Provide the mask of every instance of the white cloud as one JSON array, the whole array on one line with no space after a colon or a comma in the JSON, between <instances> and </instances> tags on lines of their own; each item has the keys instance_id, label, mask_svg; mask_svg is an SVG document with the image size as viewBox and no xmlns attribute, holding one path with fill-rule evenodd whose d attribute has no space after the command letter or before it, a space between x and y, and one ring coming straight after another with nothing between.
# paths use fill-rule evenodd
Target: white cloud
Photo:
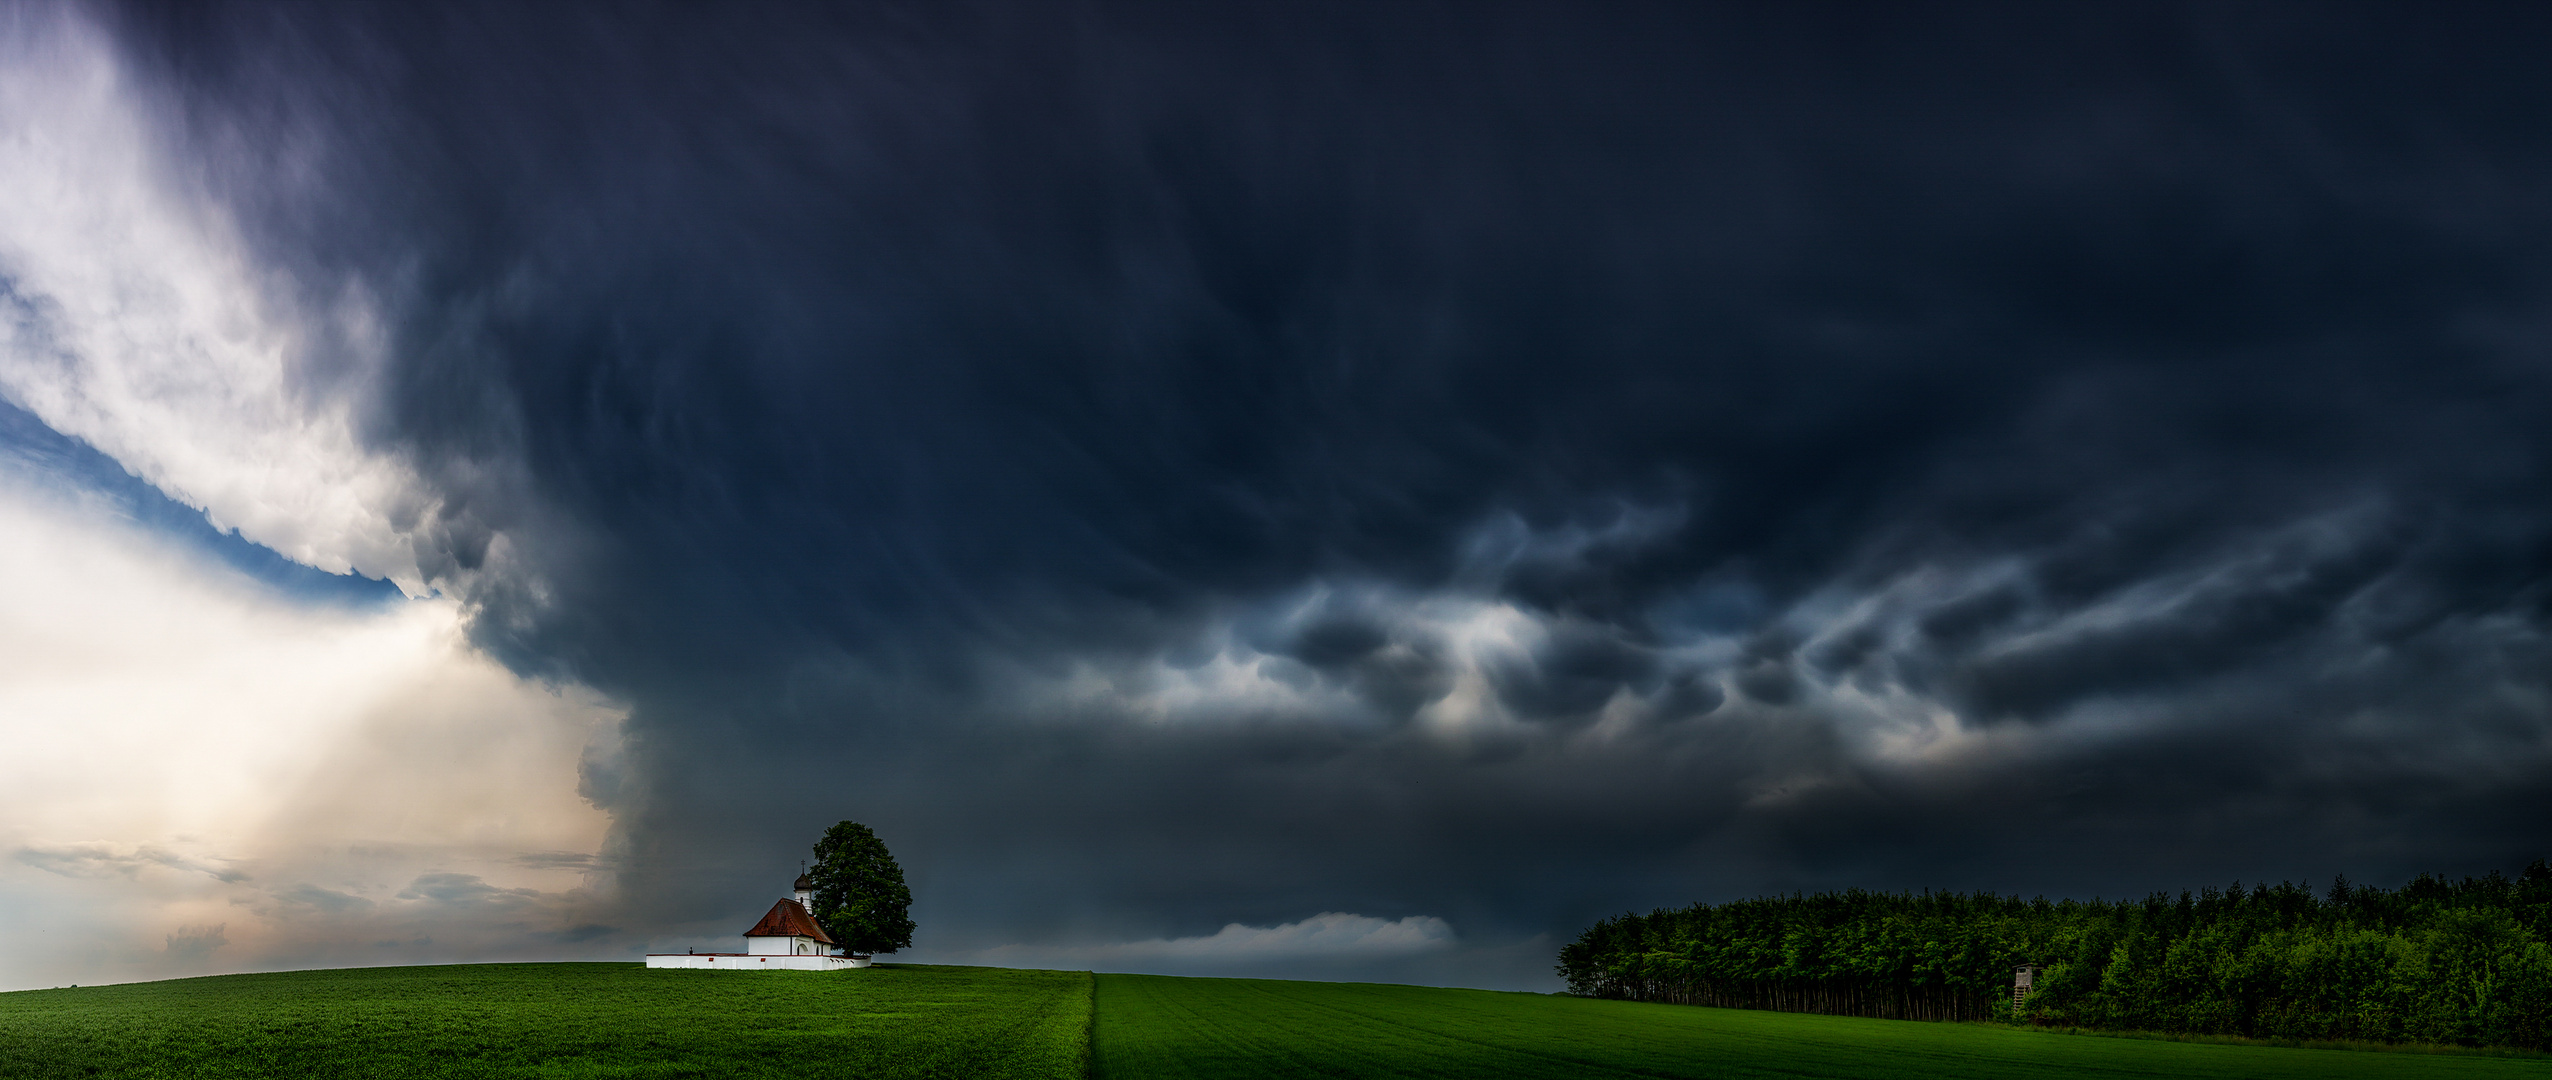
<instances>
[{"instance_id":1,"label":"white cloud","mask_svg":"<svg viewBox=\"0 0 2552 1080\"><path fill-rule=\"evenodd\" d=\"M359 290L338 288L328 311L294 310L291 288L254 263L220 205L197 189L196 172L164 150L171 142L104 32L70 8L32 4L0 8L0 283L0 393L59 431L85 440L173 497L207 511L215 523L315 568L390 578L415 595L439 569L410 536L440 500L403 461L364 448L356 434L356 408L379 338Z\"/></svg>"}]
</instances>

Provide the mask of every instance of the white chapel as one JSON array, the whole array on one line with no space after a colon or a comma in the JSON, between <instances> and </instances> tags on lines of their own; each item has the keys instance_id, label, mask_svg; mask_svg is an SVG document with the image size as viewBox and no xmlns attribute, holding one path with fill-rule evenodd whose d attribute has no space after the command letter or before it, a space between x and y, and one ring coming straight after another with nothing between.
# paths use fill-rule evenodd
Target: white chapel
<instances>
[{"instance_id":1,"label":"white chapel","mask_svg":"<svg viewBox=\"0 0 2552 1080\"><path fill-rule=\"evenodd\" d=\"M780 900L751 928L744 932L746 947L741 953L717 953L647 954L646 966L650 968L676 968L759 971L780 970L833 970L870 967L871 956L844 953L811 914L812 881L803 874L795 882L793 896Z\"/></svg>"}]
</instances>

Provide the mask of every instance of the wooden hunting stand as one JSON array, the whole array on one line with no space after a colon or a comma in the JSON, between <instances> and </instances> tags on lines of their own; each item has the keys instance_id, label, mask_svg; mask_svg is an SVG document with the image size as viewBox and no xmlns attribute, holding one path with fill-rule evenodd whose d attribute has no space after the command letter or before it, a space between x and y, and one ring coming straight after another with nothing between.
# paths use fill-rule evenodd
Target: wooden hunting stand
<instances>
[{"instance_id":1,"label":"wooden hunting stand","mask_svg":"<svg viewBox=\"0 0 2552 1080\"><path fill-rule=\"evenodd\" d=\"M2015 967L2012 1000L2015 1008L2020 1007L2032 989L2035 975L2041 970L2037 965L2022 965Z\"/></svg>"}]
</instances>

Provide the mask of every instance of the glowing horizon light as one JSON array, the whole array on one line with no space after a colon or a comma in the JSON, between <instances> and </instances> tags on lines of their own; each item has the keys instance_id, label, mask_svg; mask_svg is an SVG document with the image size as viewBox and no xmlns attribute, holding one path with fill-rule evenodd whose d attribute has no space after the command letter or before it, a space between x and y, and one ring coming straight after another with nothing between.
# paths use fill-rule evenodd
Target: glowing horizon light
<instances>
[{"instance_id":1,"label":"glowing horizon light","mask_svg":"<svg viewBox=\"0 0 2552 1080\"><path fill-rule=\"evenodd\" d=\"M524 858L524 852L599 851L610 821L577 795L579 762L590 744L610 737L621 713L585 690L527 683L467 646L459 603L420 599L367 610L301 602L116 516L110 508L0 472L0 588L13 598L0 617L0 805L0 915L42 918L53 931L0 959L0 981L11 987L251 968L279 950L300 957L391 952L370 944L435 924L445 952L469 953L473 939L514 934L506 919L465 927L443 914L510 903L551 911L572 906L590 866ZM434 871L485 884L402 898L401 891Z\"/></svg>"}]
</instances>

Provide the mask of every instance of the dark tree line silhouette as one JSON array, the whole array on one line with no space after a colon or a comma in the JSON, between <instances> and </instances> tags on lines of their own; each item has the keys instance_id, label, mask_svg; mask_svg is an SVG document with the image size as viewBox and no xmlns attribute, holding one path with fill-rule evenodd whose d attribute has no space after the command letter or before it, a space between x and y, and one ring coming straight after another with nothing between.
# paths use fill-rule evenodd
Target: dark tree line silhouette
<instances>
[{"instance_id":1,"label":"dark tree line silhouette","mask_svg":"<svg viewBox=\"0 0 2552 1080\"><path fill-rule=\"evenodd\" d=\"M1983 894L1842 892L1765 898L1617 916L1594 925L1560 951L1559 971L1574 994L1645 1001L1929 1020L1994 1020L2095 1028L2282 1038L2445 1043L2552 1049L2552 866L2539 859L2513 879L2498 873L2458 880L2423 875L2392 891L2338 880L2324 892L2286 883L2152 895L2140 901L2053 901ZM2014 1001L2014 971L2021 965L2039 966L2026 998Z\"/></svg>"}]
</instances>

